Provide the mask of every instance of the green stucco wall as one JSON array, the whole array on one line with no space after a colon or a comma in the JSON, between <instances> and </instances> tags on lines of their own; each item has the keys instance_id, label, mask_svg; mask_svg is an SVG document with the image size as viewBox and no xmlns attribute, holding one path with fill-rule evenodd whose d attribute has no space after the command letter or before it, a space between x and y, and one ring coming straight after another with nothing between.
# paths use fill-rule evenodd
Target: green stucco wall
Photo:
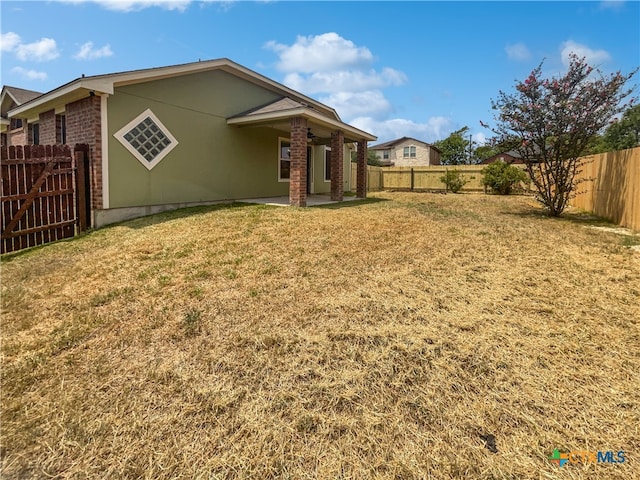
<instances>
[{"instance_id":1,"label":"green stucco wall","mask_svg":"<svg viewBox=\"0 0 640 480\"><path fill-rule=\"evenodd\" d=\"M314 194L330 192L330 183L324 183L324 146L320 145L318 146L314 146L313 151L313 192Z\"/></svg>"},{"instance_id":2,"label":"green stucco wall","mask_svg":"<svg viewBox=\"0 0 640 480\"><path fill-rule=\"evenodd\" d=\"M192 202L201 202L288 194L289 184L278 182L278 137L288 134L267 128L240 128L226 125L227 118L280 98L274 93L222 71L211 71L133 85L118 87L107 103L108 135L109 208ZM150 171L135 158L113 135L149 107L180 143L165 158Z\"/></svg>"},{"instance_id":3,"label":"green stucco wall","mask_svg":"<svg viewBox=\"0 0 640 480\"><path fill-rule=\"evenodd\" d=\"M313 176L314 188L313 193L318 194L331 192L331 182L324 182L324 170L325 166L324 162L325 148L321 144L320 146L315 146L313 150L313 161L314 165ZM350 191L350 155L348 147L345 144L343 154L344 162L343 169L344 191Z\"/></svg>"}]
</instances>

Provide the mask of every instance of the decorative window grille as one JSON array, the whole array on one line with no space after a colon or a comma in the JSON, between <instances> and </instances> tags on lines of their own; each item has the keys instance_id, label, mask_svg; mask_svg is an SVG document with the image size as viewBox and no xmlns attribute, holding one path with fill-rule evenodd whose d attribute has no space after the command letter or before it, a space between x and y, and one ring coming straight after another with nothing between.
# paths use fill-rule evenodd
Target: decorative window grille
<instances>
[{"instance_id":1,"label":"decorative window grille","mask_svg":"<svg viewBox=\"0 0 640 480\"><path fill-rule=\"evenodd\" d=\"M171 133L151 110L147 109L117 132L114 136L147 168L150 170L154 167L174 148L179 144Z\"/></svg>"}]
</instances>

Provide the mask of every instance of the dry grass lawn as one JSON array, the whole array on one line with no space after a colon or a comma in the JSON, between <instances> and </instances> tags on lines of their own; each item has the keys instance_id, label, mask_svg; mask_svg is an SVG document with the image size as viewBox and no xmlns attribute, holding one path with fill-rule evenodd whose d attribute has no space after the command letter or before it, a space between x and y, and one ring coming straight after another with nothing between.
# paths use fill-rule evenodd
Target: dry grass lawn
<instances>
[{"instance_id":1,"label":"dry grass lawn","mask_svg":"<svg viewBox=\"0 0 640 480\"><path fill-rule=\"evenodd\" d=\"M2 478L369 479L640 478L640 253L628 247L639 242L608 232L585 227L593 223L575 214L559 219L546 218L530 197L381 193L373 201L336 208L295 209L247 205L199 208L140 219L2 259L2 347L1 446ZM626 451L626 463L553 466L547 458L553 450Z\"/></svg>"}]
</instances>

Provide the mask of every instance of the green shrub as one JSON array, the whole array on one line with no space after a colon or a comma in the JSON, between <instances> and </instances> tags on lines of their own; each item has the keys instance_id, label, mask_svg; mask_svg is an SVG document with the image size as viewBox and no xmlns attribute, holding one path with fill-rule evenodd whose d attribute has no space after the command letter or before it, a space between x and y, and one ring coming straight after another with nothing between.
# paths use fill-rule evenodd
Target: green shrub
<instances>
[{"instance_id":1,"label":"green shrub","mask_svg":"<svg viewBox=\"0 0 640 480\"><path fill-rule=\"evenodd\" d=\"M511 193L515 185L521 182L528 182L528 175L521 169L510 164L501 161L497 161L490 164L481 171L483 175L482 183L501 195L507 195Z\"/></svg>"},{"instance_id":2,"label":"green shrub","mask_svg":"<svg viewBox=\"0 0 640 480\"><path fill-rule=\"evenodd\" d=\"M445 174L440 177L440 181L446 185L447 189L456 194L463 186L469 182L468 180L464 178L460 171L456 170L447 170Z\"/></svg>"}]
</instances>

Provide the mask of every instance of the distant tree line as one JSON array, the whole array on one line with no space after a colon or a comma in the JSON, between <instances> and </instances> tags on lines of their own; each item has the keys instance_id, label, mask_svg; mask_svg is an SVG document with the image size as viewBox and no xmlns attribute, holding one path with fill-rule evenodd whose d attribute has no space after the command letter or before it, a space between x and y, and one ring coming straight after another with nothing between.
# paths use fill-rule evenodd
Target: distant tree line
<instances>
[{"instance_id":1,"label":"distant tree line","mask_svg":"<svg viewBox=\"0 0 640 480\"><path fill-rule=\"evenodd\" d=\"M480 163L486 159L509 150L510 146L508 142L502 144L491 142L481 145L474 141L469 133L470 128L466 126L453 132L444 139L436 141L434 145L441 151L441 163L445 165L472 164ZM585 155L626 149L640 146L640 104L626 109L620 118L615 118L604 131L594 136L590 141L584 152Z\"/></svg>"},{"instance_id":2,"label":"distant tree line","mask_svg":"<svg viewBox=\"0 0 640 480\"><path fill-rule=\"evenodd\" d=\"M629 108L623 113L620 119L614 119L612 123L607 127L604 133L596 136L591 140L587 148L588 154L593 154L627 149L640 146L640 104Z\"/></svg>"}]
</instances>

